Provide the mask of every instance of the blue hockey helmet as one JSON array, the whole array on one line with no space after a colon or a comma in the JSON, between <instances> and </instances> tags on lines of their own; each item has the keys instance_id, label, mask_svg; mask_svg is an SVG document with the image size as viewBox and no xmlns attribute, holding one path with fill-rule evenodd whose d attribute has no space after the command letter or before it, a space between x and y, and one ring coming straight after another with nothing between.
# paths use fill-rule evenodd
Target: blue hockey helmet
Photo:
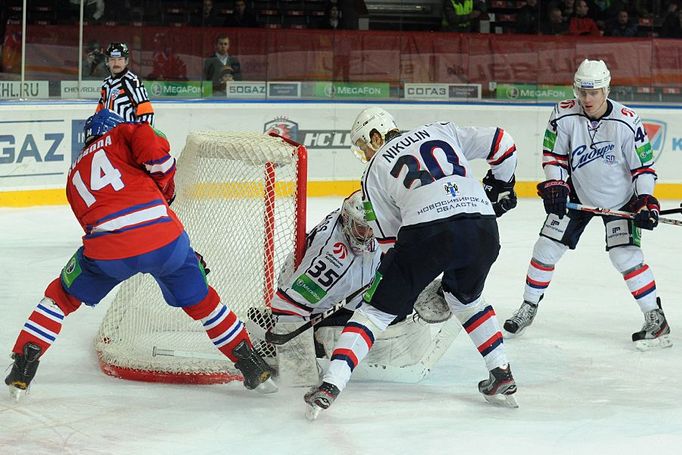
<instances>
[{"instance_id":1,"label":"blue hockey helmet","mask_svg":"<svg viewBox=\"0 0 682 455\"><path fill-rule=\"evenodd\" d=\"M118 125L126 121L120 116L112 111L105 109L104 108L87 119L84 126L85 142L86 144L109 131Z\"/></svg>"}]
</instances>

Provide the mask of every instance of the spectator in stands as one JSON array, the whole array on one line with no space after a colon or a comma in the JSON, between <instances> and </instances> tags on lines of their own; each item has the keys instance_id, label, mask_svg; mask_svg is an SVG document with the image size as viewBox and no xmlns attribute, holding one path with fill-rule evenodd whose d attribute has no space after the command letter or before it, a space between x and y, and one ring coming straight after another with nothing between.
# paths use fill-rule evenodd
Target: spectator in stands
<instances>
[{"instance_id":1,"label":"spectator in stands","mask_svg":"<svg viewBox=\"0 0 682 455\"><path fill-rule=\"evenodd\" d=\"M337 3L329 3L328 7L327 7L324 21L321 24L319 28L324 29L332 29L330 30L342 29L344 28L343 23L341 16L341 12Z\"/></svg>"},{"instance_id":2,"label":"spectator in stands","mask_svg":"<svg viewBox=\"0 0 682 455\"><path fill-rule=\"evenodd\" d=\"M562 14L562 20L567 24L569 23L570 19L575 13L575 0L552 0L548 5L547 9L548 13L554 8L558 8Z\"/></svg>"},{"instance_id":3,"label":"spectator in stands","mask_svg":"<svg viewBox=\"0 0 682 455\"><path fill-rule=\"evenodd\" d=\"M606 35L610 36L625 37L634 37L638 35L638 24L631 21L627 10L624 9L619 12L615 21L611 21L606 30Z\"/></svg>"},{"instance_id":4,"label":"spectator in stands","mask_svg":"<svg viewBox=\"0 0 682 455\"><path fill-rule=\"evenodd\" d=\"M201 16L197 17L193 17L190 21L190 25L196 26L207 27L221 27L226 25L226 20L220 17L218 11L214 7L213 0L203 0L203 5L201 11Z\"/></svg>"},{"instance_id":5,"label":"spectator in stands","mask_svg":"<svg viewBox=\"0 0 682 455\"><path fill-rule=\"evenodd\" d=\"M527 34L538 34L540 21L540 9L538 5L538 0L526 0L526 4L522 7L519 10L516 17L516 33Z\"/></svg>"},{"instance_id":6,"label":"spectator in stands","mask_svg":"<svg viewBox=\"0 0 682 455\"><path fill-rule=\"evenodd\" d=\"M232 27L253 28L258 26L255 13L248 7L245 0L235 0L233 13L228 17L225 23L225 26Z\"/></svg>"},{"instance_id":7,"label":"spectator in stands","mask_svg":"<svg viewBox=\"0 0 682 455\"><path fill-rule=\"evenodd\" d=\"M85 0L84 11L84 21L90 24L99 23L104 20L105 8L105 0ZM81 0L69 0L70 5L70 9L75 18L80 18L80 8Z\"/></svg>"},{"instance_id":8,"label":"spectator in stands","mask_svg":"<svg viewBox=\"0 0 682 455\"><path fill-rule=\"evenodd\" d=\"M165 33L157 33L154 37L154 52L152 58L153 70L146 78L150 80L179 81L187 81L187 70L186 65L180 57L176 53L172 47L168 45L168 40Z\"/></svg>"},{"instance_id":9,"label":"spectator in stands","mask_svg":"<svg viewBox=\"0 0 682 455\"><path fill-rule=\"evenodd\" d=\"M553 7L548 10L548 21L544 22L541 26L541 33L544 35L563 35L567 34L568 30L568 25L563 19L562 11L557 7Z\"/></svg>"},{"instance_id":10,"label":"spectator in stands","mask_svg":"<svg viewBox=\"0 0 682 455\"><path fill-rule=\"evenodd\" d=\"M668 5L668 12L664 19L659 37L668 38L682 38L682 10L676 3Z\"/></svg>"},{"instance_id":11,"label":"spectator in stands","mask_svg":"<svg viewBox=\"0 0 682 455\"><path fill-rule=\"evenodd\" d=\"M90 41L86 49L87 54L83 62L82 71L82 79L93 79L100 80L107 77L110 73L106 63L106 57L100 45L97 41Z\"/></svg>"},{"instance_id":12,"label":"spectator in stands","mask_svg":"<svg viewBox=\"0 0 682 455\"><path fill-rule=\"evenodd\" d=\"M601 32L593 18L588 16L589 9L586 0L577 0L576 5L576 11L574 16L569 20L569 35L573 35L582 36L586 35L595 36L601 36Z\"/></svg>"},{"instance_id":13,"label":"spectator in stands","mask_svg":"<svg viewBox=\"0 0 682 455\"><path fill-rule=\"evenodd\" d=\"M216 38L215 54L204 62L203 73L203 80L212 82L214 95L226 95L226 82L231 81L238 81L242 79L241 75L240 64L237 58L228 54L230 43L229 36L221 35Z\"/></svg>"},{"instance_id":14,"label":"spectator in stands","mask_svg":"<svg viewBox=\"0 0 682 455\"><path fill-rule=\"evenodd\" d=\"M481 14L487 12L487 6L484 0L444 0L443 9L442 31L461 32L465 33L478 31L478 19Z\"/></svg>"}]
</instances>

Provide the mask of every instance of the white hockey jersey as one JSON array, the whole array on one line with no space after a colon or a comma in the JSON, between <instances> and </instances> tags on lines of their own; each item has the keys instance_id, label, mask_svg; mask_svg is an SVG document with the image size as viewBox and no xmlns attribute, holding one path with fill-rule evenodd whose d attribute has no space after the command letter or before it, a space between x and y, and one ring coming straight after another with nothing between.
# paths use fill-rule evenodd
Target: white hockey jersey
<instances>
[{"instance_id":1,"label":"white hockey jersey","mask_svg":"<svg viewBox=\"0 0 682 455\"><path fill-rule=\"evenodd\" d=\"M326 216L324 220L307 234L305 257L293 273L284 273L280 274L277 292L271 303L273 314L282 316L286 315L304 317L323 312L352 295L354 297L347 301L345 307L353 311L360 305L364 288L369 285L380 262L381 252L379 248L375 248L373 252L358 255L353 252L343 232L339 208Z\"/></svg>"},{"instance_id":2,"label":"white hockey jersey","mask_svg":"<svg viewBox=\"0 0 682 455\"><path fill-rule=\"evenodd\" d=\"M403 134L387 143L372 157L362 177L363 199L365 203L365 216L382 248L388 248L395 242L399 229L403 226L420 224L458 216L485 215L494 216L492 205L486 195L479 178L473 175L469 160L486 158L496 179L507 182L511 180L516 167L516 147L510 135L501 129L493 127L459 127L449 122L439 122L425 125Z\"/></svg>"},{"instance_id":3,"label":"white hockey jersey","mask_svg":"<svg viewBox=\"0 0 682 455\"><path fill-rule=\"evenodd\" d=\"M583 204L611 209L620 209L629 201L633 194L653 194L656 176L653 164L653 152L645 129L638 115L633 111L620 103L610 100L606 113L598 120L592 120L586 116L577 100L560 101L555 107L550 119L545 133L543 147L543 167L547 179L567 180L569 176L578 197Z\"/></svg>"}]
</instances>

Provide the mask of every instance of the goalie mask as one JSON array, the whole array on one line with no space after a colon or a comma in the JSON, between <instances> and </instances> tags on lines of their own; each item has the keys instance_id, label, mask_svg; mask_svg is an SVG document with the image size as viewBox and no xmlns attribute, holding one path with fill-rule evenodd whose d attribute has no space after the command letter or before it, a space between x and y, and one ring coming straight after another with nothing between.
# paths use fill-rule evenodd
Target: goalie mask
<instances>
[{"instance_id":1,"label":"goalie mask","mask_svg":"<svg viewBox=\"0 0 682 455\"><path fill-rule=\"evenodd\" d=\"M601 60L591 60L585 59L580 65L574 76L574 93L577 99L579 96L579 90L585 90L604 89L604 94L608 96L611 77L608 69L605 63Z\"/></svg>"},{"instance_id":2,"label":"goalie mask","mask_svg":"<svg viewBox=\"0 0 682 455\"><path fill-rule=\"evenodd\" d=\"M364 208L360 191L356 191L344 200L341 210L341 214L343 227L343 232L352 249L355 254L362 254L368 252L374 252L376 249L376 242L371 228L368 224L364 217Z\"/></svg>"},{"instance_id":3,"label":"goalie mask","mask_svg":"<svg viewBox=\"0 0 682 455\"><path fill-rule=\"evenodd\" d=\"M84 126L85 144L89 143L93 140L105 134L118 125L125 122L124 119L117 114L107 109L103 109L87 119Z\"/></svg>"},{"instance_id":4,"label":"goalie mask","mask_svg":"<svg viewBox=\"0 0 682 455\"><path fill-rule=\"evenodd\" d=\"M387 132L398 128L393 117L388 112L381 108L377 107L371 107L360 112L356 118L351 130L351 140L353 144L351 148L354 154L364 163L366 163L382 144L372 143L372 136L373 132L377 132L384 142Z\"/></svg>"}]
</instances>

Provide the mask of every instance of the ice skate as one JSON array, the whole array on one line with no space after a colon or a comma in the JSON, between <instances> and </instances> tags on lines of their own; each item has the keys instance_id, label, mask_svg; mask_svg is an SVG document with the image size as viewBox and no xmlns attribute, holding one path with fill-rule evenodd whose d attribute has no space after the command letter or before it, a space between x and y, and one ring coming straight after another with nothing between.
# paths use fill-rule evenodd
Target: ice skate
<instances>
[{"instance_id":1,"label":"ice skate","mask_svg":"<svg viewBox=\"0 0 682 455\"><path fill-rule=\"evenodd\" d=\"M520 336L525 331L527 327L531 325L537 313L538 305L524 300L520 308L516 311L512 317L506 320L503 326L509 337Z\"/></svg>"},{"instance_id":2,"label":"ice skate","mask_svg":"<svg viewBox=\"0 0 682 455\"><path fill-rule=\"evenodd\" d=\"M32 343L26 343L23 348L23 354L12 353L12 357L14 360L10 374L6 377L5 382L9 388L10 396L17 402L26 394L31 382L35 375L39 364L39 358L42 351L40 347Z\"/></svg>"},{"instance_id":3,"label":"ice skate","mask_svg":"<svg viewBox=\"0 0 682 455\"><path fill-rule=\"evenodd\" d=\"M340 394L340 390L335 385L325 382L320 385L312 388L304 397L304 399L307 405L306 410L306 418L309 420L315 420L319 414L321 410L329 408L338 396Z\"/></svg>"},{"instance_id":4,"label":"ice skate","mask_svg":"<svg viewBox=\"0 0 682 455\"><path fill-rule=\"evenodd\" d=\"M632 334L632 340L638 350L643 351L660 348L672 347L672 341L670 337L670 329L661 306L660 298L656 298L659 308L649 311L644 314L645 320L641 330Z\"/></svg>"},{"instance_id":5,"label":"ice skate","mask_svg":"<svg viewBox=\"0 0 682 455\"><path fill-rule=\"evenodd\" d=\"M233 353L239 360L234 364L241 372L244 377L244 386L250 390L255 390L260 393L274 393L279 389L272 379L275 372L273 368L268 365L256 351L252 349L246 341L243 341L233 349Z\"/></svg>"},{"instance_id":6,"label":"ice skate","mask_svg":"<svg viewBox=\"0 0 682 455\"><path fill-rule=\"evenodd\" d=\"M514 396L517 390L516 384L511 372L510 366L508 364L505 368L499 367L495 368L489 372L489 378L479 382L478 387L480 391L488 402L499 406L514 408L518 408L517 402Z\"/></svg>"}]
</instances>

